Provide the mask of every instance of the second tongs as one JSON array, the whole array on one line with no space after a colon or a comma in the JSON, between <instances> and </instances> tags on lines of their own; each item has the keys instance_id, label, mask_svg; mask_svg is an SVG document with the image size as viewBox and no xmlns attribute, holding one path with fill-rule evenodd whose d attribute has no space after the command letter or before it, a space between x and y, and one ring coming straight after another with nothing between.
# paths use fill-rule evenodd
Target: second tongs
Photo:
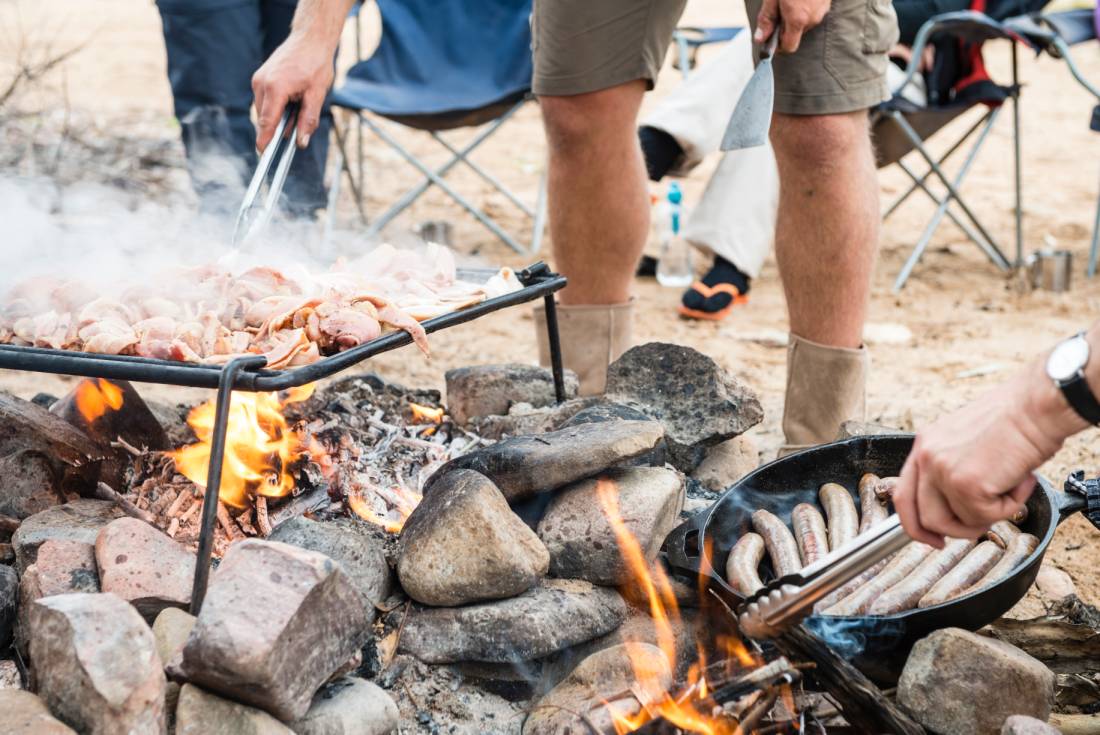
<instances>
[{"instance_id":1,"label":"second tongs","mask_svg":"<svg viewBox=\"0 0 1100 735\"><path fill-rule=\"evenodd\" d=\"M289 102L286 106L272 139L261 155L257 166L246 192L237 216L232 242L233 247L247 250L249 245L255 241L255 236L267 226L278 203L296 151L296 130L300 105L296 102ZM278 162L273 175L268 178L272 165L277 158ZM266 183L267 190L261 200L261 191Z\"/></svg>"}]
</instances>

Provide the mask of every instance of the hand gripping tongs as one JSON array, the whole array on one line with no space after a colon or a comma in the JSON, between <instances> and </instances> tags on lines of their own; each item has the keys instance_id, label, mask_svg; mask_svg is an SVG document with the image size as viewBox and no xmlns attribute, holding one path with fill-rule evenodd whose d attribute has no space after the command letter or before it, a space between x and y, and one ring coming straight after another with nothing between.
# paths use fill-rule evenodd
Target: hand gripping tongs
<instances>
[{"instance_id":1,"label":"hand gripping tongs","mask_svg":"<svg viewBox=\"0 0 1100 735\"><path fill-rule=\"evenodd\" d=\"M297 126L299 102L288 102L271 141L261 155L256 169L247 189L236 220L232 244L236 248L250 242L254 236L266 227L277 205L297 148L294 132ZM278 156L278 163L269 183L268 175L273 162ZM260 191L267 182L267 194L260 202Z\"/></svg>"},{"instance_id":2,"label":"hand gripping tongs","mask_svg":"<svg viewBox=\"0 0 1100 735\"><path fill-rule=\"evenodd\" d=\"M781 634L812 613L815 603L874 565L903 548L910 540L901 525L897 515L893 515L856 537L851 541L795 574L785 576L770 583L746 599L738 609L740 630L751 638L772 638Z\"/></svg>"}]
</instances>

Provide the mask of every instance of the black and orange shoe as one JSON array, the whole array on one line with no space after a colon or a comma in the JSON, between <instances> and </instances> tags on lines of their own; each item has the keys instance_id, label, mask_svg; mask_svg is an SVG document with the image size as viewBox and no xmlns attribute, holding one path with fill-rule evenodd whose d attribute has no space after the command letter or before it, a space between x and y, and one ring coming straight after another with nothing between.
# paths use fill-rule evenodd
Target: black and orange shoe
<instances>
[{"instance_id":1,"label":"black and orange shoe","mask_svg":"<svg viewBox=\"0 0 1100 735\"><path fill-rule=\"evenodd\" d=\"M750 279L732 263L720 257L716 257L714 265L701 281L697 281L684 293L678 312L682 317L702 320L719 321L728 317L735 307L747 304Z\"/></svg>"}]
</instances>

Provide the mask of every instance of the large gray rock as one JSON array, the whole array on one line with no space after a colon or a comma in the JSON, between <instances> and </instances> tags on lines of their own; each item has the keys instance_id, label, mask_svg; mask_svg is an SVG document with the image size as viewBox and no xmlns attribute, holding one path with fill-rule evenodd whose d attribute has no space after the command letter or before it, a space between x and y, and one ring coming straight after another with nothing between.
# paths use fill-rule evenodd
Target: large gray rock
<instances>
[{"instance_id":1,"label":"large gray rock","mask_svg":"<svg viewBox=\"0 0 1100 735\"><path fill-rule=\"evenodd\" d=\"M655 559L664 540L676 524L683 505L684 483L682 476L674 470L652 467L635 467L611 471L598 477L580 481L560 490L554 497L537 527L538 535L550 553L550 572L557 577L586 580L595 584L615 586L628 583L633 577L603 503L610 502L630 533L639 544L647 560ZM600 488L609 495L601 500Z\"/></svg>"},{"instance_id":2,"label":"large gray rock","mask_svg":"<svg viewBox=\"0 0 1100 735\"><path fill-rule=\"evenodd\" d=\"M107 593L87 594L76 593L43 598L33 604L30 613L30 652L41 697L54 714L79 731L101 735L166 732L165 699L166 679L153 634L133 607L116 596Z\"/></svg>"},{"instance_id":3,"label":"large gray rock","mask_svg":"<svg viewBox=\"0 0 1100 735\"><path fill-rule=\"evenodd\" d=\"M689 347L655 342L632 348L609 366L606 394L608 400L633 406L663 424L671 462L684 473L691 473L703 458L708 447L745 432L763 419L763 411L755 393L707 356Z\"/></svg>"},{"instance_id":4,"label":"large gray rock","mask_svg":"<svg viewBox=\"0 0 1100 735\"><path fill-rule=\"evenodd\" d=\"M12 635L19 606L19 579L12 567L0 566L0 650L6 648L12 639Z\"/></svg>"},{"instance_id":5,"label":"large gray rock","mask_svg":"<svg viewBox=\"0 0 1100 735\"><path fill-rule=\"evenodd\" d=\"M500 416L490 415L471 420L470 428L481 437L496 441L512 436L523 436L543 433L562 428L562 424L578 413L586 408L600 403L602 399L594 396L567 400L561 404L536 408L526 404L513 404L506 415Z\"/></svg>"},{"instance_id":6,"label":"large gray rock","mask_svg":"<svg viewBox=\"0 0 1100 735\"><path fill-rule=\"evenodd\" d=\"M452 460L439 469L427 482L426 493L433 493L437 481L454 469L471 469L489 477L511 504L596 474L649 452L662 440L663 430L659 423L651 421L612 421L581 425L533 436L513 437Z\"/></svg>"},{"instance_id":7,"label":"large gray rock","mask_svg":"<svg viewBox=\"0 0 1100 735\"><path fill-rule=\"evenodd\" d=\"M195 617L177 608L167 607L158 615L152 626L158 654L166 669L179 663L183 648L195 624ZM167 711L175 712L181 686L177 682L168 681L165 698Z\"/></svg>"},{"instance_id":8,"label":"large gray rock","mask_svg":"<svg viewBox=\"0 0 1100 735\"><path fill-rule=\"evenodd\" d=\"M0 731L5 735L76 735L75 731L52 716L44 703L35 695L29 692L16 689L0 689Z\"/></svg>"},{"instance_id":9,"label":"large gray rock","mask_svg":"<svg viewBox=\"0 0 1100 735\"><path fill-rule=\"evenodd\" d=\"M935 632L917 642L910 654L898 684L898 700L925 727L941 735L998 735L1006 718L1016 714L1027 715L1045 721L1049 716L1054 694L1054 674L1040 662L1014 646L957 628L947 628Z\"/></svg>"},{"instance_id":10,"label":"large gray rock","mask_svg":"<svg viewBox=\"0 0 1100 735\"><path fill-rule=\"evenodd\" d=\"M759 452L754 441L748 435L741 435L720 443L710 448L703 459L693 472L691 476L707 489L716 492L723 492L745 475L756 469L759 464Z\"/></svg>"},{"instance_id":11,"label":"large gray rock","mask_svg":"<svg viewBox=\"0 0 1100 735\"><path fill-rule=\"evenodd\" d=\"M291 725L296 735L386 735L397 730L400 714L397 706L391 697L377 685L359 678L348 677L337 680L321 689L315 697L312 705L305 716Z\"/></svg>"},{"instance_id":12,"label":"large gray rock","mask_svg":"<svg viewBox=\"0 0 1100 735\"><path fill-rule=\"evenodd\" d=\"M625 603L616 591L577 580L548 580L516 598L455 608L432 608L419 610L408 617L400 643L400 648L427 663L452 663L462 661L509 662L534 660L607 633L619 626L625 618L627 610Z\"/></svg>"},{"instance_id":13,"label":"large gray rock","mask_svg":"<svg viewBox=\"0 0 1100 735\"><path fill-rule=\"evenodd\" d=\"M184 608L190 604L196 561L194 554L155 527L134 518L124 517L111 522L101 530L97 538L95 549L101 589L114 594L131 603L151 623L161 611L168 607Z\"/></svg>"},{"instance_id":14,"label":"large gray rock","mask_svg":"<svg viewBox=\"0 0 1100 735\"><path fill-rule=\"evenodd\" d=\"M504 497L488 478L469 470L455 469L441 478L408 518L401 532L397 570L403 588L410 597L426 605L453 606L478 601L512 597L528 590L547 572L551 557L538 536L513 513Z\"/></svg>"},{"instance_id":15,"label":"large gray rock","mask_svg":"<svg viewBox=\"0 0 1100 735\"><path fill-rule=\"evenodd\" d=\"M184 684L180 690L176 710L176 735L296 735L293 731L264 711L216 696L191 684Z\"/></svg>"},{"instance_id":16,"label":"large gray rock","mask_svg":"<svg viewBox=\"0 0 1100 735\"><path fill-rule=\"evenodd\" d=\"M16 642L19 652L26 657L29 653L29 619L32 603L41 598L70 593L91 593L100 592L93 545L78 541L62 539L52 539L39 546L35 562L24 571L20 580L20 602L16 630Z\"/></svg>"},{"instance_id":17,"label":"large gray rock","mask_svg":"<svg viewBox=\"0 0 1100 735\"><path fill-rule=\"evenodd\" d=\"M1023 715L1014 715L1006 718L999 735L1060 735L1060 730L1044 721Z\"/></svg>"},{"instance_id":18,"label":"large gray rock","mask_svg":"<svg viewBox=\"0 0 1100 735\"><path fill-rule=\"evenodd\" d=\"M277 542L248 540L230 546L211 582L195 626L184 647L180 669L187 680L213 692L265 710L286 722L303 717L316 690L362 647L371 630L361 594L345 569L324 555Z\"/></svg>"},{"instance_id":19,"label":"large gray rock","mask_svg":"<svg viewBox=\"0 0 1100 735\"><path fill-rule=\"evenodd\" d=\"M588 722L601 733L611 735L615 732L612 715L629 716L640 712L642 705L634 694L645 699L647 703L655 702L672 684L672 673L663 653L655 646L645 643L628 643L601 650L584 659L567 677L539 700L524 723L522 735L592 735ZM577 715L585 715L587 723Z\"/></svg>"},{"instance_id":20,"label":"large gray rock","mask_svg":"<svg viewBox=\"0 0 1100 735\"><path fill-rule=\"evenodd\" d=\"M556 402L552 372L548 368L519 364L471 366L448 370L445 374L448 413L458 424L465 425L473 418L494 415L506 415L512 405L522 403L538 408L551 405ZM576 397L579 385L576 375L571 371L565 371L565 385L566 399Z\"/></svg>"},{"instance_id":21,"label":"large gray rock","mask_svg":"<svg viewBox=\"0 0 1100 735\"><path fill-rule=\"evenodd\" d=\"M323 554L342 565L363 596L369 619L373 622L375 615L375 605L382 603L390 594L392 586L392 574L384 554L382 541L361 523L353 520L349 522L315 522L300 515L282 523L274 529L268 540L285 543Z\"/></svg>"},{"instance_id":22,"label":"large gray rock","mask_svg":"<svg viewBox=\"0 0 1100 735\"><path fill-rule=\"evenodd\" d=\"M16 556L16 568L20 573L36 561L38 548L47 540L56 539L77 541L91 546L95 544L99 531L110 522L125 515L113 502L81 498L62 505L51 507L24 520L13 536L12 542Z\"/></svg>"},{"instance_id":23,"label":"large gray rock","mask_svg":"<svg viewBox=\"0 0 1100 735\"><path fill-rule=\"evenodd\" d=\"M66 493L86 494L91 492L100 473L100 465L107 453L86 435L39 405L0 393L0 475L3 479L0 489L0 514L24 518L40 512L63 501Z\"/></svg>"}]
</instances>

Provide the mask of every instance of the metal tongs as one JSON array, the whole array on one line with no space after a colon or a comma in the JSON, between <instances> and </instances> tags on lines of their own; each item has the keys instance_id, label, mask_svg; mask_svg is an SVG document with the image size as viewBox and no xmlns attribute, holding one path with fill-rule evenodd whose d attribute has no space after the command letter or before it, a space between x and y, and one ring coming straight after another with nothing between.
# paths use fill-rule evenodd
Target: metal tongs
<instances>
[{"instance_id":1,"label":"metal tongs","mask_svg":"<svg viewBox=\"0 0 1100 735\"><path fill-rule=\"evenodd\" d=\"M262 154L246 192L237 216L232 242L233 247L237 248L251 241L254 236L266 227L279 200L297 148L294 132L297 126L299 107L299 102L289 102L285 108L272 140ZM267 180L273 162L278 156L278 162L271 180ZM266 181L268 193L260 202L260 192Z\"/></svg>"},{"instance_id":2,"label":"metal tongs","mask_svg":"<svg viewBox=\"0 0 1100 735\"><path fill-rule=\"evenodd\" d=\"M785 576L770 583L748 598L738 609L740 629L751 638L773 638L783 633L809 615L817 602L866 570L900 550L911 540L905 532L897 515L892 516L859 535L847 544L825 556L796 574Z\"/></svg>"}]
</instances>

